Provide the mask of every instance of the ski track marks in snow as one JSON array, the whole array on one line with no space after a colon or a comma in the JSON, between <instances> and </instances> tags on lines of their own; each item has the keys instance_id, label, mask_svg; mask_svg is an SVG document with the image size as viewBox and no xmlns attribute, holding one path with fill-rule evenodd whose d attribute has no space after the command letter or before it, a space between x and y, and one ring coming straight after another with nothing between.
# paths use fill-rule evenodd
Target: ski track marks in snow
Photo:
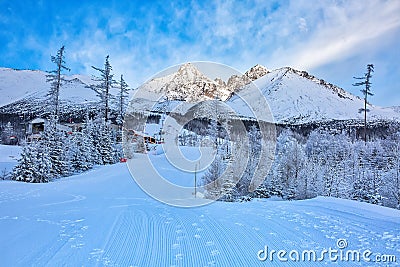
<instances>
[{"instance_id":1,"label":"ski track marks in snow","mask_svg":"<svg viewBox=\"0 0 400 267\"><path fill-rule=\"evenodd\" d=\"M87 197L80 195L66 194L64 195L68 195L72 197L72 199L58 202L51 203L45 204L43 204L43 206L47 206L63 204L74 202L76 202L84 200Z\"/></svg>"},{"instance_id":2,"label":"ski track marks in snow","mask_svg":"<svg viewBox=\"0 0 400 267\"><path fill-rule=\"evenodd\" d=\"M393 216L383 216L378 212L385 211L380 207L363 210L349 202L323 198L304 201L274 201L256 200L246 203L226 203L218 202L198 208L176 208L157 202L141 191L130 176L124 165L119 164L100 168L89 173L40 185L11 182L0 182L0 236L1 266L24 266L29 265L72 266L235 266L368 266L365 263L324 262L312 264L308 262L259 262L256 253L266 245L271 249L299 250L312 249L319 251L330 247L335 248L337 239L344 238L348 241L348 249L357 249L396 255L400 259L400 216L393 210ZM371 266L379 266L375 262Z\"/></svg>"}]
</instances>

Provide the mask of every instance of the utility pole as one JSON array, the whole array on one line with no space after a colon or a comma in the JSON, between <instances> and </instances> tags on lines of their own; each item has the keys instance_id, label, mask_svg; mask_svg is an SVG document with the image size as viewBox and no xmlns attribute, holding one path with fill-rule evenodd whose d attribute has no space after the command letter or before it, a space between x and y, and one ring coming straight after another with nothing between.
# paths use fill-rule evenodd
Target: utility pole
<instances>
[{"instance_id":1,"label":"utility pole","mask_svg":"<svg viewBox=\"0 0 400 267\"><path fill-rule=\"evenodd\" d=\"M197 197L197 162L195 165L194 180L194 195L196 199Z\"/></svg>"}]
</instances>

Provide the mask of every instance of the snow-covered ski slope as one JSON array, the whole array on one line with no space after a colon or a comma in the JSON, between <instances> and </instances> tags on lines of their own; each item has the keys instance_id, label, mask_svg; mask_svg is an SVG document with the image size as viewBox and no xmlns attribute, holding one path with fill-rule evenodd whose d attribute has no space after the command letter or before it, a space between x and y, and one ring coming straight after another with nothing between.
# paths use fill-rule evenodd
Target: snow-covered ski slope
<instances>
[{"instance_id":1,"label":"snow-covered ski slope","mask_svg":"<svg viewBox=\"0 0 400 267\"><path fill-rule=\"evenodd\" d=\"M0 145L0 175L3 175L5 171L5 173L10 173L15 165L17 164L17 160L21 157L20 156L22 149L20 146L2 145Z\"/></svg>"},{"instance_id":2,"label":"snow-covered ski slope","mask_svg":"<svg viewBox=\"0 0 400 267\"><path fill-rule=\"evenodd\" d=\"M299 251L314 250L319 253L324 249L338 249L337 240L344 239L348 246L342 250L372 251L371 261L378 253L397 256L397 265L400 260L400 211L352 201L321 197L304 201L289 201L256 200L244 203L227 203L219 202L196 208L177 208L158 202L143 192L132 178L125 164L98 167L86 173L44 184L32 184L0 180L0 266L278 266L386 266L386 264L371 262L330 262L328 255L323 262L294 261L280 262L275 254L273 260L260 261L256 254L267 246L269 250ZM158 165L158 171L167 173L170 178L182 179L181 173L163 162L163 155L150 155ZM141 166L143 157L137 156L132 163Z\"/></svg>"}]
</instances>

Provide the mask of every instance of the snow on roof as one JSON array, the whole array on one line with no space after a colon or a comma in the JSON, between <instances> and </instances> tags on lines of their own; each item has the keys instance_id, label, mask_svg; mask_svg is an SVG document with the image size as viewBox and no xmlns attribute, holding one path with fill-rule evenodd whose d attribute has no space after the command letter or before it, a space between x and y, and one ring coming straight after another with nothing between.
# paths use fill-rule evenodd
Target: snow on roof
<instances>
[{"instance_id":1,"label":"snow on roof","mask_svg":"<svg viewBox=\"0 0 400 267\"><path fill-rule=\"evenodd\" d=\"M34 119L29 123L33 124L40 123L44 123L45 121L45 119L41 118L36 118Z\"/></svg>"},{"instance_id":2,"label":"snow on roof","mask_svg":"<svg viewBox=\"0 0 400 267\"><path fill-rule=\"evenodd\" d=\"M56 127L58 130L65 131L70 131L73 129L70 127L65 125L59 124L57 124Z\"/></svg>"}]
</instances>

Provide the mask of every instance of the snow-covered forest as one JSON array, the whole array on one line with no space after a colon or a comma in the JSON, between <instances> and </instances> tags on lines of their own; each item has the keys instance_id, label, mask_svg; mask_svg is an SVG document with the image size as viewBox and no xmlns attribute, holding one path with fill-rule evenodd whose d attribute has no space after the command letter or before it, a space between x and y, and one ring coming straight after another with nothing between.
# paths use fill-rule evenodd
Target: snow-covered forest
<instances>
[{"instance_id":1,"label":"snow-covered forest","mask_svg":"<svg viewBox=\"0 0 400 267\"><path fill-rule=\"evenodd\" d=\"M246 170L236 185L232 186L225 184L216 185L211 183L223 173L230 159L226 160L226 149L218 149L219 154L203 178L205 185L210 183L208 194L213 195L215 190L228 190L228 197L222 198L229 201L240 200L248 200L252 197L266 198L277 196L288 200L312 198L318 196L328 196L354 200L396 208L400 208L400 133L396 132L384 139L378 139L366 142L350 138L347 134L317 129L306 137L288 129L283 131L277 139L275 159L271 168L263 183L251 193L251 181L261 146L260 141L260 134L257 127L253 126L249 132L249 161L246 166Z\"/></svg>"},{"instance_id":2,"label":"snow-covered forest","mask_svg":"<svg viewBox=\"0 0 400 267\"><path fill-rule=\"evenodd\" d=\"M44 182L48 182L53 179L67 176L91 169L95 165L103 165L117 163L122 156L122 147L116 142L118 131L112 131L107 123L103 120L95 121L88 119L80 132L76 131L69 134L57 130L55 119L51 119L47 124L41 138L24 146L19 160L12 173L12 179L19 181L40 183Z\"/></svg>"},{"instance_id":3,"label":"snow-covered forest","mask_svg":"<svg viewBox=\"0 0 400 267\"><path fill-rule=\"evenodd\" d=\"M42 132L38 132L36 138L25 136L22 142L24 146L18 163L10 176L13 180L38 183L48 182L56 178L67 176L91 169L95 165L103 165L117 163L123 156L122 145L116 141L121 139L121 131L124 113L129 92L129 88L121 74L119 82L113 79L112 68L108 55L105 59L104 68L92 67L101 74L92 78L93 83L85 89L94 91L99 99L97 104L98 108L96 112L86 107L86 113L80 128L73 131L60 124L60 93L68 83L63 75L63 71L70 71L65 62L65 48L63 45L57 52L56 56L51 56L51 61L57 66L46 75L46 80L49 84L49 89L46 98L46 102L41 106L50 105L51 114L37 114L46 116ZM14 132L13 126L8 122L1 136L7 141ZM117 104L117 113L114 118L110 118L110 106L112 101ZM117 96L110 93L112 88L117 89Z\"/></svg>"}]
</instances>

